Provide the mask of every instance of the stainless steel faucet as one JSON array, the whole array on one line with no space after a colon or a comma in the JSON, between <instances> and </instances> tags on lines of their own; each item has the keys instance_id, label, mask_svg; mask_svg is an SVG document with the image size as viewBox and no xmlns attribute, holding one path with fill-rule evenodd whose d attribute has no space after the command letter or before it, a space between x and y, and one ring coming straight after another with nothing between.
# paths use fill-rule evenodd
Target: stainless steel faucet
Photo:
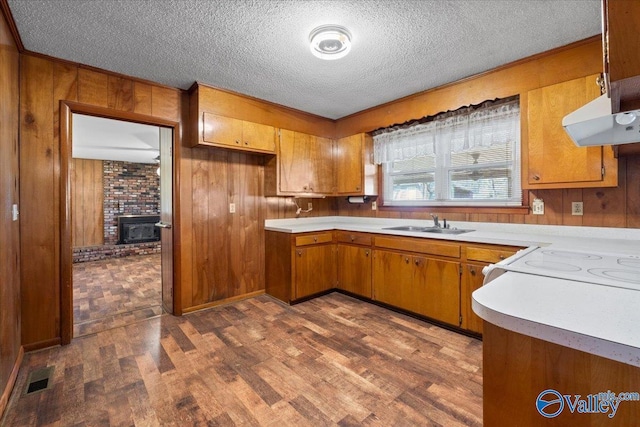
<instances>
[{"instance_id":1,"label":"stainless steel faucet","mask_svg":"<svg viewBox=\"0 0 640 427\"><path fill-rule=\"evenodd\" d=\"M430 214L433 219L434 223L434 227L436 227L440 228L441 226L439 222L438 216L433 214Z\"/></svg>"}]
</instances>

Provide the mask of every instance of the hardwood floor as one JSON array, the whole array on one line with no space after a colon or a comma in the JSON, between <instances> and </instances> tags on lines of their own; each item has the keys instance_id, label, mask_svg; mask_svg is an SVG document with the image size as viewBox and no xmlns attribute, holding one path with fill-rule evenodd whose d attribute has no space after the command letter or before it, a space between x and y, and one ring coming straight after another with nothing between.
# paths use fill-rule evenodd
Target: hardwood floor
<instances>
[{"instance_id":1,"label":"hardwood floor","mask_svg":"<svg viewBox=\"0 0 640 427\"><path fill-rule=\"evenodd\" d=\"M161 264L160 254L134 256L73 264L73 299L74 321L74 337L90 334L129 324L139 320L157 316L162 313Z\"/></svg>"},{"instance_id":2,"label":"hardwood floor","mask_svg":"<svg viewBox=\"0 0 640 427\"><path fill-rule=\"evenodd\" d=\"M245 425L250 426L344 426L367 425L392 426L474 426L482 423L482 342L338 293L333 293L292 307L286 306L266 295L178 317L166 315L75 339L67 346L27 354L4 419L6 426L82 425L89 426ZM51 389L28 395L23 394L28 373L47 366L55 366Z\"/></svg>"}]
</instances>

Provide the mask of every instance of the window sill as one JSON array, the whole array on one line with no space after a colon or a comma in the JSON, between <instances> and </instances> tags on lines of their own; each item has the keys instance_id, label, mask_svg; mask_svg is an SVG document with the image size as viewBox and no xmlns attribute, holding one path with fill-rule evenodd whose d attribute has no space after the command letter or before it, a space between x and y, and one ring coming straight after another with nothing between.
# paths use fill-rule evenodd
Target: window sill
<instances>
[{"instance_id":1,"label":"window sill","mask_svg":"<svg viewBox=\"0 0 640 427\"><path fill-rule=\"evenodd\" d=\"M441 213L464 213L487 214L518 214L525 215L530 213L530 206L392 206L379 204L378 208L382 211L393 211L414 212L427 211Z\"/></svg>"}]
</instances>

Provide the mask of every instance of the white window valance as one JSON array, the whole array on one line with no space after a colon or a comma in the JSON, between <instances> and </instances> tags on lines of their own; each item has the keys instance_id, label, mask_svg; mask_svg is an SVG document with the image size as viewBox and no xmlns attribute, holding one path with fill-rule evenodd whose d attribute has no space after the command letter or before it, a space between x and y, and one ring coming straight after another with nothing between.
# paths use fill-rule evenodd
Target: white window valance
<instances>
[{"instance_id":1,"label":"white window valance","mask_svg":"<svg viewBox=\"0 0 640 427\"><path fill-rule=\"evenodd\" d=\"M378 164L411 159L422 156L436 154L438 147L446 146L453 153L460 152L479 147L489 147L511 143L515 140L519 140L519 103L517 99L509 102L491 103L485 103L478 107L467 107L451 112L443 113L436 116L431 120L420 123L391 127L377 132L373 137L374 141L374 161Z\"/></svg>"}]
</instances>

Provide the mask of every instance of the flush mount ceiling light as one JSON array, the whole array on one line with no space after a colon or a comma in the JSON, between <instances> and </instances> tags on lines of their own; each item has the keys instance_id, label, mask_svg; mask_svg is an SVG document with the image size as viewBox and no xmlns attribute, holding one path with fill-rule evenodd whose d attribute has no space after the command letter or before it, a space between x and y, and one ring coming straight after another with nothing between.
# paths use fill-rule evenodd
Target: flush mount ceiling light
<instances>
[{"instance_id":1,"label":"flush mount ceiling light","mask_svg":"<svg viewBox=\"0 0 640 427\"><path fill-rule=\"evenodd\" d=\"M310 48L312 53L317 57L326 60L332 60L341 58L347 55L351 48L351 35L347 29L341 26L335 25L324 25L314 29L310 34Z\"/></svg>"}]
</instances>

